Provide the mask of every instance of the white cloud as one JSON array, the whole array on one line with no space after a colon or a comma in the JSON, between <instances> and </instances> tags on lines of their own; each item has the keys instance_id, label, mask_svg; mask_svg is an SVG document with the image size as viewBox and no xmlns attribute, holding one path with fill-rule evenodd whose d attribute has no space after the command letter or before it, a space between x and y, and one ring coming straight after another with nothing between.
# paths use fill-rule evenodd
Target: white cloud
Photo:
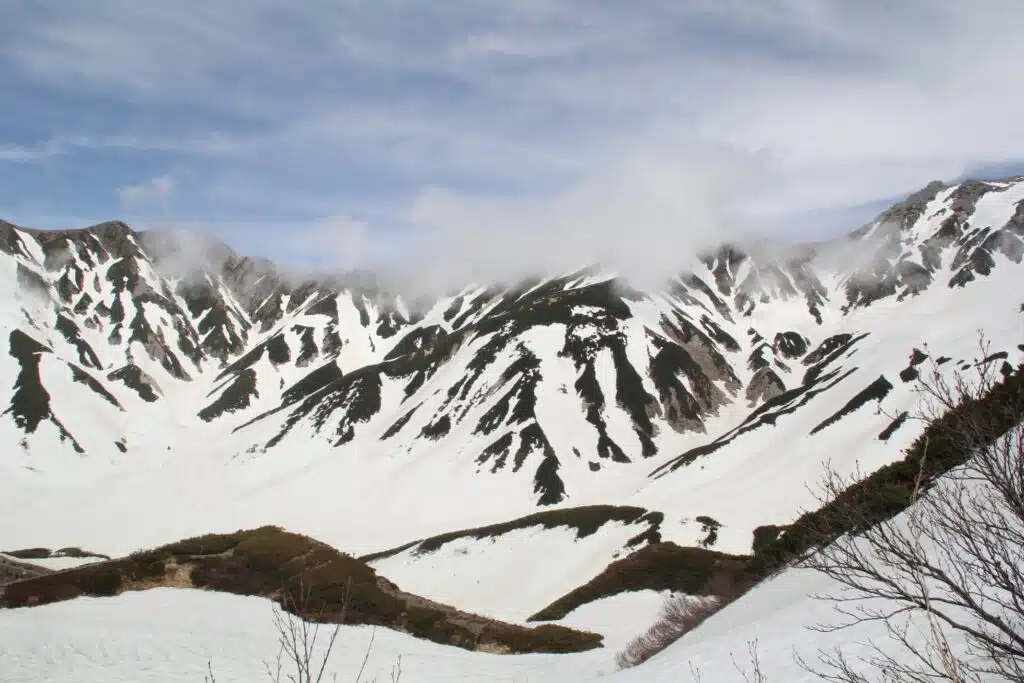
<instances>
[{"instance_id":1,"label":"white cloud","mask_svg":"<svg viewBox=\"0 0 1024 683\"><path fill-rule=\"evenodd\" d=\"M359 243L414 245L410 254L441 259L435 271L481 277L595 257L638 275L662 271L696 243L765 226L809 223L802 218L895 195L991 162L1024 158L1024 93L1016 85L1024 47L1017 34L1024 17L1024 4L1009 0L970 2L839 0L594 1L583 8L566 0L413 2L344 0L293 8L284 18L270 1L193 0L177 6L103 0L48 15L25 15L0 50L7 65L61 92L95 95L161 115L150 135L106 136L132 150L180 154L215 175L203 188L224 188L218 177L246 178L223 208L256 211L244 197L280 198L280 210L352 217L358 227L326 224ZM0 147L0 159L51 157L78 148L55 135L56 143ZM348 245L338 254L385 258L377 247ZM371 221L361 209L367 185L379 193ZM398 241L381 227L409 226L415 231ZM139 188L140 196L161 199L160 187ZM308 230L311 245L324 236L323 224ZM79 137L80 142L102 142L105 136ZM179 108L190 115L171 122ZM175 190L179 206L189 198Z\"/></svg>"},{"instance_id":2,"label":"white cloud","mask_svg":"<svg viewBox=\"0 0 1024 683\"><path fill-rule=\"evenodd\" d=\"M65 147L55 140L37 145L24 145L7 143L0 146L0 161L11 162L30 162L48 158L64 153Z\"/></svg>"},{"instance_id":3,"label":"white cloud","mask_svg":"<svg viewBox=\"0 0 1024 683\"><path fill-rule=\"evenodd\" d=\"M163 174L137 184L119 187L117 192L123 207L127 209L135 209L141 207L154 206L165 208L168 201L175 189L175 182L170 174Z\"/></svg>"},{"instance_id":4,"label":"white cloud","mask_svg":"<svg viewBox=\"0 0 1024 683\"><path fill-rule=\"evenodd\" d=\"M131 136L117 135L95 137L79 135L72 136L58 135L37 144L0 143L0 161L11 162L37 162L69 154L75 150L124 150L128 149L143 150L169 149L173 145L170 141L140 140Z\"/></svg>"},{"instance_id":5,"label":"white cloud","mask_svg":"<svg viewBox=\"0 0 1024 683\"><path fill-rule=\"evenodd\" d=\"M413 204L409 218L419 229L406 250L415 263L410 264L421 285L443 289L469 281L513 280L526 275L568 272L598 263L642 286L656 286L688 264L698 250L747 235L744 227L728 211L729 202L760 173L758 158L718 148L686 150L685 154L635 157L616 167L593 173L579 183L544 199L482 199L442 189L427 190Z\"/></svg>"},{"instance_id":6,"label":"white cloud","mask_svg":"<svg viewBox=\"0 0 1024 683\"><path fill-rule=\"evenodd\" d=\"M308 262L320 265L328 264L345 271L358 269L379 262L381 253L381 246L374 238L369 225L345 215L331 215L313 220L309 226L294 233L286 239L282 247L292 255L300 257Z\"/></svg>"}]
</instances>

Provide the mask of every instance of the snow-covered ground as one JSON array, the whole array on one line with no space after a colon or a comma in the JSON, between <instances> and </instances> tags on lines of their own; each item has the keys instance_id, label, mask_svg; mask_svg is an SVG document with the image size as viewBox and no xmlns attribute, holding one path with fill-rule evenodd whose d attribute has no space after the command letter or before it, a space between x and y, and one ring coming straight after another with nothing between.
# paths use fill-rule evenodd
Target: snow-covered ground
<instances>
[{"instance_id":1,"label":"snow-covered ground","mask_svg":"<svg viewBox=\"0 0 1024 683\"><path fill-rule=\"evenodd\" d=\"M1022 266L996 252L994 270L963 287L949 287L951 248L931 287L899 302L895 295L845 313L843 283L833 276L819 324L802 296L768 298L745 316L731 298L718 315L710 287L669 305L667 293L631 305L632 316L615 328L628 338L623 351L648 395L655 395L648 331L662 329L661 316L672 312L711 322L739 344L721 352L743 387L752 379L754 347L783 333L805 334L812 348L835 334L867 335L827 369L839 371L835 386L788 413L780 409L773 423L740 435L713 453L654 480L648 475L684 452L733 433L753 410L741 392L701 418L701 427L677 432L655 415L659 453L645 459L633 418L616 402L619 371L608 347L594 352L594 380L605 398L602 427L614 442L630 449L631 463L597 457L598 432L584 416L583 398L574 388L583 367L562 353L569 321L533 325L498 350L467 395L448 405L494 331L467 338L429 379L407 397L409 379L380 374L379 411L354 425L354 440L340 444L336 432L353 413L344 396L331 395L322 426L306 414L274 448L259 448L278 434L292 407L234 432L259 411L277 406L285 390L315 367L331 368L326 355L311 366L255 360L258 393L249 409L207 423L196 415L232 383L212 358L205 358L192 382L172 378L139 342L111 343L111 332L139 314L177 349L178 332L165 310L136 300L110 272L119 258L94 267L75 256L96 299L84 308L122 306L120 316L101 315L93 328L83 314L76 329L99 353L94 379L132 360L159 382L163 398L151 404L121 385L108 382L117 401L104 400L71 369L81 352L53 322L71 304L0 297L0 333L34 334L52 349L39 355L0 353L0 374L14 394L22 372L37 360L52 412L30 435L7 412L0 422L0 439L9 449L0 470L0 549L76 546L115 556L200 534L273 524L313 537L357 556L443 533L503 522L537 511L535 480L543 449L527 452L529 465L493 472L478 460L482 449L504 432L518 438L533 419L556 451L567 497L560 505L632 505L664 513L663 538L688 546L705 534L694 518L706 514L721 523L715 550L749 553L754 527L788 523L816 502L813 485L828 464L843 473L868 472L899 458L921 427L909 421L884 442L878 436L895 414L915 407L914 387L898 378L914 348L949 358L946 371L978 359L976 329L1014 366L1023 358ZM220 682L262 678L261 659L274 655L267 602L191 591L159 590L104 600L87 599L25 610L0 611L0 681L201 681L207 659L213 661ZM634 671L613 673L613 653L653 620L661 595L624 595L584 606L564 622L606 633L608 648L583 655L505 657L445 648L387 631L379 631L370 667L385 680L393 658L404 655L405 680L582 680L604 676L626 680L689 680L689 662L702 666L705 681L740 680L729 655L744 656L747 640L758 639L768 680L808 681L791 660L794 645L807 652L832 643L851 644L871 630L827 636L804 628L829 616L831 608L807 596L830 587L824 578L793 570L758 588L679 644ZM623 528L610 523L580 542L567 529L526 529L492 539L452 544L431 555L400 554L377 563L379 572L406 590L510 621L520 620L602 571L629 539ZM299 312L244 340L253 351L280 331L293 359L302 339L290 325L308 325L321 348L328 330L344 333L346 346L336 363L347 372L381 360L402 335L381 339L374 309L365 324L354 293L335 300L337 320ZM476 425L513 387L502 375L521 356L519 345L537 358L536 406L524 423L502 423L502 432L478 435ZM46 273L40 244L27 239L25 255L0 258L0 284L14 292L27 271L56 282L58 272ZM983 199L976 210L978 226L1006 224L1024 190L1023 184ZM949 190L932 202L901 246L912 252L946 220ZM882 375L894 386L879 406L874 400L822 429L815 429ZM337 665L343 679L354 671L369 636L367 629L347 629ZM807 366L799 359L773 362L789 390L799 386ZM421 431L447 410L460 414L443 440L423 437ZM417 411L393 441L379 438L414 406ZM138 278L156 291L164 286L144 261ZM579 336L594 332L585 317L599 311L580 307ZM441 302L421 325L446 325ZM85 447L76 453L56 417ZM179 322L198 323L177 299ZM220 288L228 310L239 308L232 295ZM473 313L480 320L497 299ZM271 304L285 308L289 294Z\"/></svg>"},{"instance_id":2,"label":"snow-covered ground","mask_svg":"<svg viewBox=\"0 0 1024 683\"><path fill-rule=\"evenodd\" d=\"M617 670L614 655L652 623L669 594L644 591L622 594L584 605L558 623L604 634L605 648L571 655L497 655L438 645L386 629L343 627L329 669L343 681L353 681L373 640L363 680L388 681L395 663L401 660L402 682L411 683L474 681L542 682L604 680L615 682L694 681L692 671L699 671L699 681L728 683L746 680L736 666L750 670L750 645L756 646L764 682L808 683L820 679L800 666L797 656L814 665L819 652L841 651L850 660L871 656L873 646L907 661L881 621L869 621L831 633L813 627L837 625L847 620L824 597L844 594L838 582L811 569L788 569L761 584L647 662L628 670ZM219 683L241 683L264 678L264 661L275 657L276 641L270 601L195 590L161 588L109 598L84 598L40 607L0 610L0 678L7 683L108 683L115 680L178 683L203 680L209 663ZM455 578L445 583L446 596L455 604L511 605L529 583L529 590L556 593L561 576L524 564L524 557L492 550L521 581L484 588ZM436 581L439 569L426 562L403 567L407 582L416 584L414 568ZM927 635L922 621L914 621L907 635L912 642L922 643ZM946 634L955 651L962 651L963 639L955 632ZM896 517L897 529L908 530L908 512ZM930 538L924 537L922 547L932 554ZM506 542L518 539L514 532L503 537ZM456 543L449 550L461 556Z\"/></svg>"},{"instance_id":3,"label":"snow-covered ground","mask_svg":"<svg viewBox=\"0 0 1024 683\"><path fill-rule=\"evenodd\" d=\"M869 620L834 632L815 627L839 625L848 621L825 596L849 596L837 581L810 568L790 568L767 580L705 621L701 626L643 664L619 671L614 656L655 620L669 593L642 591L616 595L580 607L558 623L604 634L605 648L569 655L503 655L473 652L420 640L389 629L343 626L328 669L343 681L353 681L369 649L363 680L387 681L400 660L403 683L478 681L540 682L602 680L613 682L695 681L692 673L699 670L700 682L728 683L746 680L736 666L750 670L750 647L756 648L764 683L800 683L821 680L800 666L798 657L814 665L819 653L841 652L850 662L872 656L874 646L901 661L912 661L889 636L886 623ZM202 680L211 666L219 683L244 683L265 677L264 662L273 660L278 648L269 600L194 590L161 588L106 598L83 598L38 607L0 610L0 678L6 683L109 683L113 681L145 681L149 683L183 683ZM451 599L458 605L480 598L481 588L454 580L447 585ZM542 586L557 580L557 575L536 572L509 558L524 583ZM924 621L914 617L906 636L917 646L925 642L927 630ZM501 602L496 595L514 596L520 592L517 585L493 586L491 603ZM905 534L910 528L910 510L894 518L894 528ZM955 653L964 653L964 641L960 633L945 632ZM923 550L936 560L934 541L927 534L920 539ZM939 487L952 485L949 476ZM965 486L983 486L971 480Z\"/></svg>"},{"instance_id":4,"label":"snow-covered ground","mask_svg":"<svg viewBox=\"0 0 1024 683\"><path fill-rule=\"evenodd\" d=\"M441 452L409 460L381 441L336 450L312 439L306 447L274 451L248 461L231 461L225 454L222 441L199 438L186 449L148 458L130 459L80 482L52 484L14 468L0 479L0 508L5 518L20 520L1 529L0 540L6 548L79 546L114 556L200 534L275 524L311 536L358 556L440 533L503 522L538 510L521 498L507 479L458 467ZM634 505L666 513L662 531L665 539L692 546L703 536L693 517L707 514L722 523L716 550L749 553L752 529L760 524L787 523L815 502L813 486L827 462L847 473L859 467L866 473L898 458L920 428L910 421L884 443L876 437L891 419L872 403L811 436L811 430L882 373L895 385L881 406L888 416L913 406L912 386L897 379L912 348L927 344L932 354L968 360L978 356L973 330L983 328L996 349L1007 350L1013 364L1023 356L1016 346L1024 341L1024 316L1005 292L1018 284L1019 270L1008 266L960 291L935 289L891 307L886 301L853 315L853 328L877 330L838 363L857 372L803 407L739 438L709 456L654 481L645 477L664 457L598 478L596 487L570 503ZM623 534L610 526L580 543L558 529L482 542L418 558L398 557L380 564L381 573L411 592L513 620L522 612L531 613L600 572L623 546ZM482 588L466 593L467 604L456 603L452 581ZM523 583L522 566L532 567L522 592L495 590ZM929 321L956 315L956 325L929 326ZM548 584L534 583L534 575L557 573ZM70 466L98 464L69 461Z\"/></svg>"},{"instance_id":5,"label":"snow-covered ground","mask_svg":"<svg viewBox=\"0 0 1024 683\"><path fill-rule=\"evenodd\" d=\"M792 570L764 584L710 619L699 629L640 666L619 672L613 655L654 620L665 596L649 591L619 595L581 607L560 623L604 633L606 648L575 655L494 655L438 645L385 629L377 629L364 680L388 681L393 663L401 656L403 683L450 683L461 681L545 682L593 680L691 682L690 664L700 668L705 683L742 682L731 657L745 665L749 641L757 641L763 672L769 683L798 683L816 679L796 665L794 651L813 661L816 651L841 646L849 656L867 652L863 642L885 635L884 625L873 623L830 634L807 629L818 623L837 623L832 605L809 596L836 590L834 582L809 570ZM40 607L0 611L0 678L7 683L103 683L136 681L150 683L190 683L202 681L209 661L219 683L245 683L266 678L262 662L276 655L276 635L271 622L271 604L267 600L188 590L166 588L108 598L86 598ZM369 627L344 627L331 662L341 681L354 680L372 635Z\"/></svg>"}]
</instances>

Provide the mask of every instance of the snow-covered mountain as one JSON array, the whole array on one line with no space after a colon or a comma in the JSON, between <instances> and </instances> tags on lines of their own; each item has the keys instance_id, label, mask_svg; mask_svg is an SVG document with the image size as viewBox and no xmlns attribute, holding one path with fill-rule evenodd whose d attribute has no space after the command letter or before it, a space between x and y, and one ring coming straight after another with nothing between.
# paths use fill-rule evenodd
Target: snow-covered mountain
<instances>
[{"instance_id":1,"label":"snow-covered mountain","mask_svg":"<svg viewBox=\"0 0 1024 683\"><path fill-rule=\"evenodd\" d=\"M949 371L983 363L1009 374L1024 357L1024 177L1004 181L930 185L843 239L786 249L726 246L694 259L660 291L639 292L595 270L532 281L510 288L473 286L437 301L412 305L365 276L305 281L219 245L107 223L80 231L40 232L0 223L0 317L9 352L0 356L0 381L10 388L0 423L8 447L0 463L0 549L59 547L57 569L92 560L73 545L114 556L200 533L273 523L315 536L370 563L378 574L421 596L517 623L641 554L677 543L741 554L817 504L812 484L826 466L865 474L898 459L923 426L906 417L918 402L912 380L932 362ZM793 663L791 651L836 647L838 636L804 627L835 616L810 594L838 590L831 578L793 567L762 583L648 664L614 673L613 654L649 625L664 594L656 581L624 593L592 591L558 623L601 632L606 647L581 654L506 656L448 648L385 629L367 669L386 678L399 655L410 680L688 680L695 665L717 676L759 641L768 680L815 680ZM154 680L199 680L210 662L229 680L255 676L275 640L265 601L207 591L160 589L0 612L6 650L0 666L12 680L106 680L145 673ZM340 667L366 666L367 633L350 626L340 642ZM843 634L848 652L884 634L876 621ZM979 330L992 345L978 348Z\"/></svg>"},{"instance_id":2,"label":"snow-covered mountain","mask_svg":"<svg viewBox=\"0 0 1024 683\"><path fill-rule=\"evenodd\" d=\"M909 383L926 357L954 366L977 361L977 329L993 343L991 362L1017 364L1024 348L1024 177L995 182L933 183L842 239L790 248L725 246L691 258L681 253L679 276L657 291L638 291L597 270L532 280L510 288L473 285L433 302L408 302L366 276L302 279L221 245L107 223L76 231L35 231L0 222L0 323L8 348L0 357L0 385L9 388L0 423L3 505L26 523L0 533L3 547L76 545L112 555L198 533L271 523L306 533L355 553L380 551L435 534L501 522L554 506L630 505L661 514L660 537L693 546L707 537L706 517L717 523L715 549L748 553L755 527L789 523L813 498L808 489L826 463L867 472L896 459L920 429L900 418L916 399ZM595 554L595 567L618 555L635 532L623 527ZM595 572L581 569L567 587Z\"/></svg>"}]
</instances>

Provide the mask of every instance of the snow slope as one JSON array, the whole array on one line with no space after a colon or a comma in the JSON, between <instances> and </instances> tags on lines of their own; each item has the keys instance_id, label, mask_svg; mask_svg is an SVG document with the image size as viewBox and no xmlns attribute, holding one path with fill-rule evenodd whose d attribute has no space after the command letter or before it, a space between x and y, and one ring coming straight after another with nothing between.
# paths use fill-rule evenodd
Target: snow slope
<instances>
[{"instance_id":1,"label":"snow slope","mask_svg":"<svg viewBox=\"0 0 1024 683\"><path fill-rule=\"evenodd\" d=\"M862 643L885 636L883 624L863 624L841 633L824 633L808 629L817 624L837 624L831 604L809 597L809 593L828 594L838 588L828 579L807 570L791 570L762 585L704 623L702 628L635 669L617 671L613 654L653 622L664 596L649 592L623 594L582 607L561 622L606 634L606 648L576 655L495 655L436 645L385 629L377 630L363 680L388 680L393 663L401 656L402 683L469 681L651 681L690 681L690 663L702 670L703 680L725 683L744 680L732 665L732 656L746 666L748 642L756 639L766 680L796 683L817 680L797 666L792 656L795 650L811 662L817 650L841 646L848 656L867 653ZM111 681L144 680L151 683L183 683L202 680L210 661L220 682L231 683L258 680L265 675L262 663L277 652L269 601L198 591L166 588L108 598L87 598L35 608L0 611L0 638L5 646L0 655L0 669L9 683L104 683ZM331 662L340 680L353 680L372 638L370 627L344 627Z\"/></svg>"},{"instance_id":2,"label":"snow slope","mask_svg":"<svg viewBox=\"0 0 1024 683\"><path fill-rule=\"evenodd\" d=\"M174 239L109 222L80 231L41 232L0 223L0 382L10 390L0 416L0 438L8 446L0 474L0 549L77 546L114 556L200 534L274 523L358 555L376 553L444 533L506 522L534 512L583 505L630 505L661 514L660 538L694 546L706 535L696 517L709 516L721 524L715 550L748 553L757 526L788 523L814 502L813 484L826 466L867 473L899 458L920 427L892 419L917 403L910 379L922 362L941 361L947 373L981 361L1014 367L1024 359L1024 178L996 182L927 187L854 233L829 243L770 251L724 246L681 264L681 275L658 291L638 292L595 271L566 274L502 289L474 285L416 308L369 277L297 278L217 244L184 266ZM610 522L582 540L564 528L537 528L445 547L436 553L399 553L376 563L381 572L412 592L515 621L594 576L625 551L631 530ZM40 610L68 616L115 603L84 601ZM990 358L978 354L977 329L991 341Z\"/></svg>"},{"instance_id":3,"label":"snow slope","mask_svg":"<svg viewBox=\"0 0 1024 683\"><path fill-rule=\"evenodd\" d=\"M735 666L750 670L749 648L755 647L765 681L807 682L820 680L797 664L797 656L814 665L818 653L839 651L850 660L871 656L873 645L905 662L912 661L887 634L886 623L870 620L834 632L818 629L848 622L825 597L848 595L838 582L809 568L789 568L760 584L649 661L624 671L614 665L614 655L653 622L668 594L644 591L621 594L579 607L559 623L604 634L605 648L571 655L497 655L438 645L386 629L343 627L328 672L338 672L340 680L353 680L366 657L365 680L388 680L396 663L400 663L404 683L455 681L528 681L597 680L642 682L692 680L692 671L699 670L702 680L724 682L745 680ZM201 680L211 665L219 682L256 680L264 674L263 662L274 657L276 642L270 601L189 589L161 588L106 598L84 598L37 607L0 611L0 669L6 682L103 683L112 680L144 680L154 683L171 683ZM478 588L455 580L447 585L453 601L470 602ZM927 628L915 615L906 634L911 642L923 644ZM949 630L946 635L955 653L964 654L962 635ZM530 576L534 585L549 585L558 580L555 574ZM908 529L909 510L893 519L896 529ZM524 578L531 568L514 558L506 559ZM520 586L508 585L500 590L514 594ZM932 553L929 537L925 536L922 547Z\"/></svg>"}]
</instances>

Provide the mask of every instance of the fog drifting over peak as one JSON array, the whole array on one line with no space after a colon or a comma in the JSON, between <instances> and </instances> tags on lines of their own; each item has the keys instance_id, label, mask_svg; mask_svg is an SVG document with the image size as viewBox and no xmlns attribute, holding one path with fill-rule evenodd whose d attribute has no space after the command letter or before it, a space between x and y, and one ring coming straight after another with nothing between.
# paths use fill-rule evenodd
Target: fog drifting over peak
<instances>
[{"instance_id":1,"label":"fog drifting over peak","mask_svg":"<svg viewBox=\"0 0 1024 683\"><path fill-rule=\"evenodd\" d=\"M718 148L689 149L685 155L655 154L635 155L613 168L594 169L584 180L545 197L479 196L439 187L427 188L408 207L401 236L390 240L375 237L374 226L340 217L319 221L311 231L295 238L303 251L316 250L323 259L326 251L338 270L365 269L379 271L385 278L402 282L422 294L450 291L472 284L507 284L538 276L556 276L592 266L608 271L639 288L656 288L691 265L699 252L729 242L768 238L758 223L737 211L743 191L761 172L759 157Z\"/></svg>"}]
</instances>

